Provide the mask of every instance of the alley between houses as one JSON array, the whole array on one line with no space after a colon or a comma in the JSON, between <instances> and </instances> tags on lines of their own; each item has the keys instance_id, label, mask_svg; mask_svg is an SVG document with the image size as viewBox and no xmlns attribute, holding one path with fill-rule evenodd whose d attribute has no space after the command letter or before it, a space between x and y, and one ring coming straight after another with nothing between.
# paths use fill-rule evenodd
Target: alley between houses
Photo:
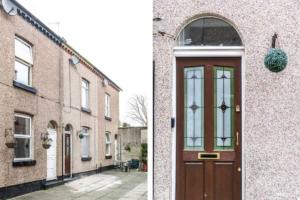
<instances>
[{"instance_id":1,"label":"alley between houses","mask_svg":"<svg viewBox=\"0 0 300 200\"><path fill-rule=\"evenodd\" d=\"M38 191L14 198L11 200L73 200L71 199L80 200L143 200L147 200L147 173L134 171L126 172L121 172L118 170L110 170L102 173L84 177L70 182L64 185L45 190Z\"/></svg>"}]
</instances>

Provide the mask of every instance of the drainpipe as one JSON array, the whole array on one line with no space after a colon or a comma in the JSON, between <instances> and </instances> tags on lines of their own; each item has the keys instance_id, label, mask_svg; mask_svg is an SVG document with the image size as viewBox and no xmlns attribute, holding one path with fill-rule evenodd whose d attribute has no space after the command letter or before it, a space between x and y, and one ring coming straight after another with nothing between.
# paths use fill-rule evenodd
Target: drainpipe
<instances>
[{"instance_id":1,"label":"drainpipe","mask_svg":"<svg viewBox=\"0 0 300 200\"><path fill-rule=\"evenodd\" d=\"M98 156L97 151L98 153L97 146L97 142L98 140L97 135L99 134L95 134L98 132L98 124L99 122L97 117L94 121L94 156L93 154L94 158L94 164L96 164L96 170L95 170L97 174L97 166L98 160ZM98 98L97 98L98 96L96 95L97 100L95 101L98 102Z\"/></svg>"},{"instance_id":2,"label":"drainpipe","mask_svg":"<svg viewBox=\"0 0 300 200\"><path fill-rule=\"evenodd\" d=\"M64 180L64 161L63 163L64 159L64 147L63 149L64 145L64 126L62 126L62 141L61 139L62 143L62 146L61 144L62 150L62 183Z\"/></svg>"},{"instance_id":3,"label":"drainpipe","mask_svg":"<svg viewBox=\"0 0 300 200\"><path fill-rule=\"evenodd\" d=\"M120 137L119 141L120 140L119 150L120 158L121 163L122 161L122 137L120 133Z\"/></svg>"},{"instance_id":4,"label":"drainpipe","mask_svg":"<svg viewBox=\"0 0 300 200\"><path fill-rule=\"evenodd\" d=\"M64 86L63 78L64 61L63 63L64 57L64 49L63 51L60 47L59 52L60 50L59 68L60 66L59 75L59 83L60 107L60 119L62 140L60 141L62 142L61 145L62 154L61 155L62 157L61 162L62 160L61 166L62 164L62 182L64 179L63 175L64 173L63 167L64 163L63 161L64 155L63 157L64 149L64 138L63 140L64 134L64 121L63 117L64 107L63 103L64 101Z\"/></svg>"},{"instance_id":5,"label":"drainpipe","mask_svg":"<svg viewBox=\"0 0 300 200\"><path fill-rule=\"evenodd\" d=\"M73 128L71 131L70 140L71 144L70 145L70 166L71 164L70 169L70 178L74 177L73 176Z\"/></svg>"},{"instance_id":6,"label":"drainpipe","mask_svg":"<svg viewBox=\"0 0 300 200\"><path fill-rule=\"evenodd\" d=\"M149 178L152 178L152 198L155 198L154 188L155 178L154 163L155 165L155 153L154 149L155 143L155 102L154 104L155 100L155 72L156 74L155 67L155 61L154 59L152 65L153 63L152 69L153 67L152 74L152 92L153 96L152 97L152 131L152 152L151 152L153 156L152 157L152 177ZM147 137L147 144L149 140ZM147 134L149 130L150 129L147 129ZM148 138L148 135L147 136Z\"/></svg>"}]
</instances>

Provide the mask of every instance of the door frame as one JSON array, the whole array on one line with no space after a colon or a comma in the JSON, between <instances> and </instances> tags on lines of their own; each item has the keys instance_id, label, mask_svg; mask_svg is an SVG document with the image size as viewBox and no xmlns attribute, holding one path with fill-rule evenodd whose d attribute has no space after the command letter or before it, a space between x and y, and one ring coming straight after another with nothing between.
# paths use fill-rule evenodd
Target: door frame
<instances>
[{"instance_id":1,"label":"door frame","mask_svg":"<svg viewBox=\"0 0 300 200\"><path fill-rule=\"evenodd\" d=\"M219 46L221 47L215 46L207 46L203 47L189 46L184 47L174 47L173 50L172 80L172 118L176 118L176 100L177 102L176 95L177 91L176 86L176 81L177 73L176 69L177 67L176 58L183 57L212 57L210 58L217 57L240 57L241 61L241 105L242 111L241 109L242 114L241 125L241 132L243 136L244 130L245 108L244 109L245 101L245 71L246 71L244 46L233 46L229 47ZM171 196L172 200L176 200L176 158L177 154L176 147L176 139L177 135L176 130L176 123L174 123L174 126L171 131L172 135L172 183ZM244 185L245 181L245 157L244 153L245 145L244 138L242 135L241 140L242 145L241 152L242 176L241 191L243 200L245 197L244 195L245 189Z\"/></svg>"}]
</instances>

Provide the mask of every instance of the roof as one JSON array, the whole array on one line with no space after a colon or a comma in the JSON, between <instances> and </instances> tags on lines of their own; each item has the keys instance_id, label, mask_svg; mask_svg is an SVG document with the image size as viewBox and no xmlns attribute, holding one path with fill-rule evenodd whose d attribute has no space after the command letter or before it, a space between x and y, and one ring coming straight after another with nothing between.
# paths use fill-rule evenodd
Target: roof
<instances>
[{"instance_id":1,"label":"roof","mask_svg":"<svg viewBox=\"0 0 300 200\"><path fill-rule=\"evenodd\" d=\"M123 90L108 77L103 73L96 67L84 57L81 55L74 49L69 45L66 43L62 43L62 45L61 45L63 49L72 55L73 55L79 58L80 62L87 67L102 79L102 80L107 79L110 85L116 89L116 90L120 91Z\"/></svg>"},{"instance_id":2,"label":"roof","mask_svg":"<svg viewBox=\"0 0 300 200\"><path fill-rule=\"evenodd\" d=\"M68 44L67 44L66 40L58 35L47 26L24 7L19 3L15 0L11 0L12 3L17 7L17 11L18 15L22 17L22 18L33 26L47 37L57 45L70 54L75 56L79 59L82 64L89 68L93 72L101 78L102 80L107 79L109 84L116 89L116 90L121 91L122 89L108 77L103 73L89 61Z\"/></svg>"}]
</instances>

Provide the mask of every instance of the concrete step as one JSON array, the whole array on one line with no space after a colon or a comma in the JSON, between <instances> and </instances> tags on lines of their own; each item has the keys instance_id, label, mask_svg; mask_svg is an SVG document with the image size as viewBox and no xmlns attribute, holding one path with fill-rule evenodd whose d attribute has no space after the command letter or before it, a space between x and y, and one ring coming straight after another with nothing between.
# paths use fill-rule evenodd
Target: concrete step
<instances>
[{"instance_id":1,"label":"concrete step","mask_svg":"<svg viewBox=\"0 0 300 200\"><path fill-rule=\"evenodd\" d=\"M52 181L47 181L42 184L43 189L47 189L57 186L64 184L65 183L61 180L50 180Z\"/></svg>"},{"instance_id":2,"label":"concrete step","mask_svg":"<svg viewBox=\"0 0 300 200\"><path fill-rule=\"evenodd\" d=\"M43 189L48 189L56 186L63 185L63 184L74 180L77 178L70 177L66 177L68 178L64 178L64 180L57 180L45 181L42 185Z\"/></svg>"}]
</instances>

